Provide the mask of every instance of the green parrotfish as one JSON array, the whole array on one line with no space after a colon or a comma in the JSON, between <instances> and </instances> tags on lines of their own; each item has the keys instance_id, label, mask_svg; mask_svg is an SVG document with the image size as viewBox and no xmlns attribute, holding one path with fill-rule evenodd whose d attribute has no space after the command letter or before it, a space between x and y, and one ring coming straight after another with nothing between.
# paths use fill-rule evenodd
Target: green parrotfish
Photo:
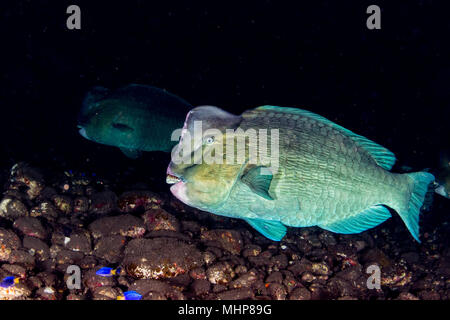
<instances>
[{"instance_id":1,"label":"green parrotfish","mask_svg":"<svg viewBox=\"0 0 450 320\"><path fill-rule=\"evenodd\" d=\"M335 233L350 234L358 233L374 227L391 217L391 208L397 212L414 238L419 242L419 213L429 186L434 180L434 176L426 172L399 174L390 171L396 159L392 152L365 137L356 134L319 115L302 109L271 106L264 106L249 110L238 116L213 106L203 106L192 109L187 116L180 141L172 153L172 159L167 170L167 183L173 184L170 190L180 200L190 206L219 215L243 219L269 239L280 241L286 233L286 227L305 227L316 226ZM267 163L267 157L250 157L251 143L247 136L252 128L256 132L278 130L278 135L266 134L266 144L257 143L257 147L272 145L273 139L278 139L277 151L272 150L270 156L277 156L278 168ZM198 152L205 158L214 154L225 161L219 163L193 160ZM226 161L229 156L238 154L243 148L245 156L240 161ZM194 133L195 123L201 123L206 130L200 135ZM213 134L211 128L217 129ZM186 148L191 152L183 152Z\"/></svg>"},{"instance_id":2,"label":"green parrotfish","mask_svg":"<svg viewBox=\"0 0 450 320\"><path fill-rule=\"evenodd\" d=\"M174 130L182 127L186 115L192 107L189 103L170 93L155 87L136 84L132 84L112 92L104 87L95 87L85 97L78 119L79 132L83 137L98 143L120 148L125 155L132 158L137 158L142 151L162 151L169 152L177 142L171 139Z\"/></svg>"}]
</instances>

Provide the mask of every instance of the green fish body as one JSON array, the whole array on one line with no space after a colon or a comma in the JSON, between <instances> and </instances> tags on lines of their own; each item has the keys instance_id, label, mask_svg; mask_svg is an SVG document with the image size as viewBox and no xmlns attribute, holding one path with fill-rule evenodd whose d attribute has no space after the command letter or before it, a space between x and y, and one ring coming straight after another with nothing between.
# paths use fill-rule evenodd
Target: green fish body
<instances>
[{"instance_id":1,"label":"green fish body","mask_svg":"<svg viewBox=\"0 0 450 320\"><path fill-rule=\"evenodd\" d=\"M171 141L171 136L174 130L182 127L185 116L192 107L190 104L172 94L157 88L143 85L132 84L112 92L102 87L96 87L86 95L78 120L79 131L82 136L95 142L120 148L128 156L135 159L143 151L162 151L169 152L177 141Z\"/></svg>"},{"instance_id":2,"label":"green fish body","mask_svg":"<svg viewBox=\"0 0 450 320\"><path fill-rule=\"evenodd\" d=\"M279 129L279 168L272 174L262 173L261 169L269 169L265 163L249 164L248 159L242 164L231 165L199 164L192 166L177 165L172 161L168 169L168 182L175 183L171 188L173 194L187 204L215 214L244 219L266 237L279 242L285 234L286 226L297 227L317 226L333 232L349 234L358 233L378 225L392 216L388 207L397 212L414 238L419 242L419 213L429 184L434 181L434 176L425 172L398 174L389 171L395 162L395 157L389 150L318 115L301 109L264 106L244 112L233 129ZM203 154L208 150L208 146L203 144ZM198 109L199 120L203 111ZM270 136L267 145L271 145Z\"/></svg>"}]
</instances>

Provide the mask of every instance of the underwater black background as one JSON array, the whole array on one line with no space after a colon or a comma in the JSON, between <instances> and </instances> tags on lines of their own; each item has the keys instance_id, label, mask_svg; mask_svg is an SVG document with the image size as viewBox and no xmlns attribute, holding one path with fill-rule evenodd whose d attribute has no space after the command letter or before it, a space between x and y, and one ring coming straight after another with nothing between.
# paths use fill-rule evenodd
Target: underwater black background
<instances>
[{"instance_id":1,"label":"underwater black background","mask_svg":"<svg viewBox=\"0 0 450 320\"><path fill-rule=\"evenodd\" d=\"M390 149L397 155L399 162L419 169L437 166L440 152L449 149L450 62L449 55L450 22L444 1L241 1L73 1L12 1L0 4L0 37L2 45L0 98L1 118L0 168L6 173L16 161L26 161L36 165L65 170L73 168L106 174L127 172L130 179L137 178L151 184L162 182L160 188L164 189L165 167L170 159L168 154L147 154L140 160L129 160L116 148L99 145L84 139L78 134L76 119L84 94L94 85L116 88L133 82L164 88L195 105L215 105L236 113L265 104L302 107L320 114ZM372 3L382 8L381 30L368 30L366 26L366 8ZM66 25L66 9L71 3L81 6L81 30L67 30Z\"/></svg>"}]
</instances>

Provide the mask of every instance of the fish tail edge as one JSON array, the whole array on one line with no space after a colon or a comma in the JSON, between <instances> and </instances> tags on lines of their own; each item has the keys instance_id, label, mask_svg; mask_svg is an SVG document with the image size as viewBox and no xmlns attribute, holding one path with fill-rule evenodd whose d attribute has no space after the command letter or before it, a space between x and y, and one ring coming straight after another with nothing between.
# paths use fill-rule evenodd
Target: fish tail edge
<instances>
[{"instance_id":1,"label":"fish tail edge","mask_svg":"<svg viewBox=\"0 0 450 320\"><path fill-rule=\"evenodd\" d=\"M419 218L421 209L426 199L426 195L429 189L429 185L435 180L435 177L431 174L427 172L416 172L414 173L407 173L411 186L410 192L406 206L402 210L397 210L401 218L405 224L407 228L415 240L420 243L419 234Z\"/></svg>"}]
</instances>

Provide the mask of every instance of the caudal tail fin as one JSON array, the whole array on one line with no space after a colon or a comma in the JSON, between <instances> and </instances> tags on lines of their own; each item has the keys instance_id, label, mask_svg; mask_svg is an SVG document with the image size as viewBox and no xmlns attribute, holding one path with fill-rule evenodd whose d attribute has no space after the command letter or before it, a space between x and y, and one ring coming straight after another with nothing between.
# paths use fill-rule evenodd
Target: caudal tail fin
<instances>
[{"instance_id":1,"label":"caudal tail fin","mask_svg":"<svg viewBox=\"0 0 450 320\"><path fill-rule=\"evenodd\" d=\"M405 207L403 209L397 210L400 216L413 237L420 243L419 236L419 220L420 210L425 201L425 197L427 193L429 185L436 179L432 174L425 172L416 172L405 174L410 178L410 182L412 187L412 191L410 195L409 200Z\"/></svg>"}]
</instances>

